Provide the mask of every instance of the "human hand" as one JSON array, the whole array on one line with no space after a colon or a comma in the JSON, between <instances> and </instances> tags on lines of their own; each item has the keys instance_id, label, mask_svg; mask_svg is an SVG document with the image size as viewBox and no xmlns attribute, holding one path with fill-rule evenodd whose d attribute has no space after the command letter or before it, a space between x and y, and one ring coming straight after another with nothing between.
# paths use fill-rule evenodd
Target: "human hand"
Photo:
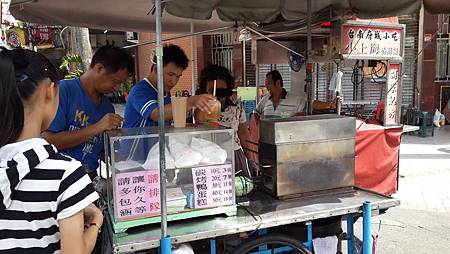
<instances>
[{"instance_id":1,"label":"human hand","mask_svg":"<svg viewBox=\"0 0 450 254\"><path fill-rule=\"evenodd\" d=\"M189 98L193 106L206 113L210 114L212 110L210 103L210 101L212 101L216 99L214 96L207 94L202 94L200 95L196 95Z\"/></svg>"},{"instance_id":2,"label":"human hand","mask_svg":"<svg viewBox=\"0 0 450 254\"><path fill-rule=\"evenodd\" d=\"M116 129L122 126L123 119L120 115L112 113L108 113L98 122L95 124L100 132Z\"/></svg>"},{"instance_id":3,"label":"human hand","mask_svg":"<svg viewBox=\"0 0 450 254\"><path fill-rule=\"evenodd\" d=\"M339 103L343 103L344 99L342 95L338 95L340 96L336 96L336 97L333 101L335 105L339 100Z\"/></svg>"},{"instance_id":4,"label":"human hand","mask_svg":"<svg viewBox=\"0 0 450 254\"><path fill-rule=\"evenodd\" d=\"M84 220L85 224L95 223L99 225L100 226L102 226L103 222L103 215L102 211L98 208L92 203L90 205L86 207L83 211Z\"/></svg>"}]
</instances>

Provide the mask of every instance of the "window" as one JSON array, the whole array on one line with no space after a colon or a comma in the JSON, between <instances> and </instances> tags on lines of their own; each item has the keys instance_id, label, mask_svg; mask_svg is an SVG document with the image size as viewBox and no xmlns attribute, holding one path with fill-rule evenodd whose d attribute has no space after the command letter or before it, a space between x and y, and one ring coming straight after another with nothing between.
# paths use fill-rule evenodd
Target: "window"
<instances>
[{"instance_id":1,"label":"window","mask_svg":"<svg viewBox=\"0 0 450 254\"><path fill-rule=\"evenodd\" d=\"M438 16L438 23L437 40L436 38L437 43L436 64L436 80L446 81L450 80L450 44L449 21L449 14L442 14Z\"/></svg>"},{"instance_id":2,"label":"window","mask_svg":"<svg viewBox=\"0 0 450 254\"><path fill-rule=\"evenodd\" d=\"M283 79L283 87L289 92L291 89L291 69L289 65L281 64L259 64L258 67L258 83L260 87L264 87L265 83L266 74L273 70L278 70L280 73Z\"/></svg>"},{"instance_id":3,"label":"window","mask_svg":"<svg viewBox=\"0 0 450 254\"><path fill-rule=\"evenodd\" d=\"M233 33L224 33L222 34L216 34L211 36L212 54L212 63L221 66L226 67L233 74Z\"/></svg>"}]
</instances>

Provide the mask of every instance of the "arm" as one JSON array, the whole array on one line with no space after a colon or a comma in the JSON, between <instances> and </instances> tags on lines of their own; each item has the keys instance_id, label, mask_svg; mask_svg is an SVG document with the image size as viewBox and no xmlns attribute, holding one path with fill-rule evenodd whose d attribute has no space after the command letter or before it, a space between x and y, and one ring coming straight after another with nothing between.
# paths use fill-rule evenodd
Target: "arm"
<instances>
[{"instance_id":1,"label":"arm","mask_svg":"<svg viewBox=\"0 0 450 254\"><path fill-rule=\"evenodd\" d=\"M250 159L248 150L245 148L249 147L247 145L247 141L249 138L249 131L245 123L240 123L238 129L238 136L241 143L241 145L245 154L248 159L249 157Z\"/></svg>"},{"instance_id":2,"label":"arm","mask_svg":"<svg viewBox=\"0 0 450 254\"><path fill-rule=\"evenodd\" d=\"M259 115L263 115L264 101L264 97L257 105L254 111L256 113Z\"/></svg>"},{"instance_id":3,"label":"arm","mask_svg":"<svg viewBox=\"0 0 450 254\"><path fill-rule=\"evenodd\" d=\"M84 230L84 224L94 223L101 226L103 222L103 214L96 206L92 204L99 197L94 188L90 179L83 170L79 162L73 160L68 164L66 164L66 169L58 191L57 219L59 226L62 253L90 253L94 247L99 230L96 226L91 226Z\"/></svg>"},{"instance_id":4,"label":"arm","mask_svg":"<svg viewBox=\"0 0 450 254\"><path fill-rule=\"evenodd\" d=\"M242 102L239 101L240 107L241 105L239 112L239 123L237 133L239 139L244 152L246 157L249 158L250 155L248 149L248 141L250 136L249 131L247 127L247 121L245 111L244 111Z\"/></svg>"},{"instance_id":5,"label":"arm","mask_svg":"<svg viewBox=\"0 0 450 254\"><path fill-rule=\"evenodd\" d=\"M337 96L333 101L329 102L325 102L317 100L314 100L313 103L313 109L317 110L330 109L336 109L336 106L338 99L341 104L343 100L343 97L341 96Z\"/></svg>"},{"instance_id":6,"label":"arm","mask_svg":"<svg viewBox=\"0 0 450 254\"><path fill-rule=\"evenodd\" d=\"M205 94L199 95L188 97L187 102L186 111L190 111L194 106L202 111L210 112L211 108L210 109L209 102L210 100L214 100L214 97L210 95ZM164 106L164 115L165 121L170 120L172 120L173 117L172 112L172 106L173 105L169 104ZM158 121L159 117L159 111L157 107L155 107L152 111L150 115L150 119L154 121Z\"/></svg>"},{"instance_id":7,"label":"arm","mask_svg":"<svg viewBox=\"0 0 450 254\"><path fill-rule=\"evenodd\" d=\"M269 102L270 94L269 94L267 95L266 95L262 98L261 99L257 105L254 111L255 112L260 116L264 116L264 110L266 106Z\"/></svg>"},{"instance_id":8,"label":"arm","mask_svg":"<svg viewBox=\"0 0 450 254\"><path fill-rule=\"evenodd\" d=\"M43 138L47 140L50 143L55 145L59 149L64 149L74 147L78 145L82 144L86 142L98 134L104 131L118 128L121 124L123 120L121 116L111 113L107 113L100 121L93 125L89 125L85 128L73 131L65 131L55 132L48 130L43 132Z\"/></svg>"},{"instance_id":9,"label":"arm","mask_svg":"<svg viewBox=\"0 0 450 254\"><path fill-rule=\"evenodd\" d=\"M164 106L164 121L168 121L173 119L172 110L172 105L170 104L168 104ZM157 108L155 108L151 113L149 118L153 121L157 122L159 118L159 109Z\"/></svg>"},{"instance_id":10,"label":"arm","mask_svg":"<svg viewBox=\"0 0 450 254\"><path fill-rule=\"evenodd\" d=\"M98 230L96 226L91 226L84 230L84 222L83 211L81 211L70 217L58 221L60 229L61 247L61 253L66 254L66 253L77 254L91 253L95 245L98 234Z\"/></svg>"},{"instance_id":11,"label":"arm","mask_svg":"<svg viewBox=\"0 0 450 254\"><path fill-rule=\"evenodd\" d=\"M316 100L314 100L313 103L313 109L318 110L328 109L332 109L335 108L335 105L333 105L333 102L324 102Z\"/></svg>"},{"instance_id":12,"label":"arm","mask_svg":"<svg viewBox=\"0 0 450 254\"><path fill-rule=\"evenodd\" d=\"M45 140L54 145L59 149L64 149L73 147L77 146L86 142L95 136L99 131L95 125L92 125L85 128L79 130L73 131L65 131L59 132L45 131L41 134Z\"/></svg>"},{"instance_id":13,"label":"arm","mask_svg":"<svg viewBox=\"0 0 450 254\"><path fill-rule=\"evenodd\" d=\"M72 216L58 221L60 229L61 247L61 253L91 253L95 246L96 241L99 233L99 228L96 226L89 226L84 230L84 225L85 221L88 225L91 223L95 223L101 227L103 222L103 217L102 213L96 206L91 203L91 204L81 211Z\"/></svg>"}]
</instances>

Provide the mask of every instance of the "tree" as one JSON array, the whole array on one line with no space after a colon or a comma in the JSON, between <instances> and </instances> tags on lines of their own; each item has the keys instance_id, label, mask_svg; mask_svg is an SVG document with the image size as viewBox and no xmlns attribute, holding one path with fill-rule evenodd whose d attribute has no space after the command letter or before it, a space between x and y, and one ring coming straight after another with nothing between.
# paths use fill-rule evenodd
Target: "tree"
<instances>
[{"instance_id":1,"label":"tree","mask_svg":"<svg viewBox=\"0 0 450 254\"><path fill-rule=\"evenodd\" d=\"M80 56L82 61L82 68L85 72L88 69L92 58L92 49L90 41L89 32L89 28L73 27L71 28L72 48L73 54Z\"/></svg>"}]
</instances>

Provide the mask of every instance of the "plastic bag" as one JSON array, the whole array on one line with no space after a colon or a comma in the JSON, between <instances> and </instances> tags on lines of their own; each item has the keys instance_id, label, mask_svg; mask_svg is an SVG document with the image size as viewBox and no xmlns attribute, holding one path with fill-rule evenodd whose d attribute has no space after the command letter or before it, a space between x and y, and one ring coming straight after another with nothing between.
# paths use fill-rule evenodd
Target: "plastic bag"
<instances>
[{"instance_id":1,"label":"plastic bag","mask_svg":"<svg viewBox=\"0 0 450 254\"><path fill-rule=\"evenodd\" d=\"M437 108L433 117L433 122L436 127L440 127L440 121L441 115L442 115L438 109Z\"/></svg>"},{"instance_id":2,"label":"plastic bag","mask_svg":"<svg viewBox=\"0 0 450 254\"><path fill-rule=\"evenodd\" d=\"M160 169L159 152L159 142L157 142L150 150L148 154L147 158L145 162L142 166L144 169ZM175 163L174 159L169 151L166 146L165 150L166 166L167 169L174 169L175 167Z\"/></svg>"},{"instance_id":3,"label":"plastic bag","mask_svg":"<svg viewBox=\"0 0 450 254\"><path fill-rule=\"evenodd\" d=\"M141 164L133 160L127 160L125 161L120 161L115 163L115 168L119 171L126 171L132 169L138 168L141 167Z\"/></svg>"},{"instance_id":4,"label":"plastic bag","mask_svg":"<svg viewBox=\"0 0 450 254\"><path fill-rule=\"evenodd\" d=\"M194 166L199 164L202 159L202 154L195 151L191 149L191 147L184 142L172 136L169 140L169 149L175 161L175 164L176 168L185 168Z\"/></svg>"},{"instance_id":5,"label":"plastic bag","mask_svg":"<svg viewBox=\"0 0 450 254\"><path fill-rule=\"evenodd\" d=\"M200 163L205 164L222 164L226 161L227 157L227 152L218 145L214 143L207 140L193 137L191 143L191 147L193 151L199 152L202 156Z\"/></svg>"}]
</instances>

